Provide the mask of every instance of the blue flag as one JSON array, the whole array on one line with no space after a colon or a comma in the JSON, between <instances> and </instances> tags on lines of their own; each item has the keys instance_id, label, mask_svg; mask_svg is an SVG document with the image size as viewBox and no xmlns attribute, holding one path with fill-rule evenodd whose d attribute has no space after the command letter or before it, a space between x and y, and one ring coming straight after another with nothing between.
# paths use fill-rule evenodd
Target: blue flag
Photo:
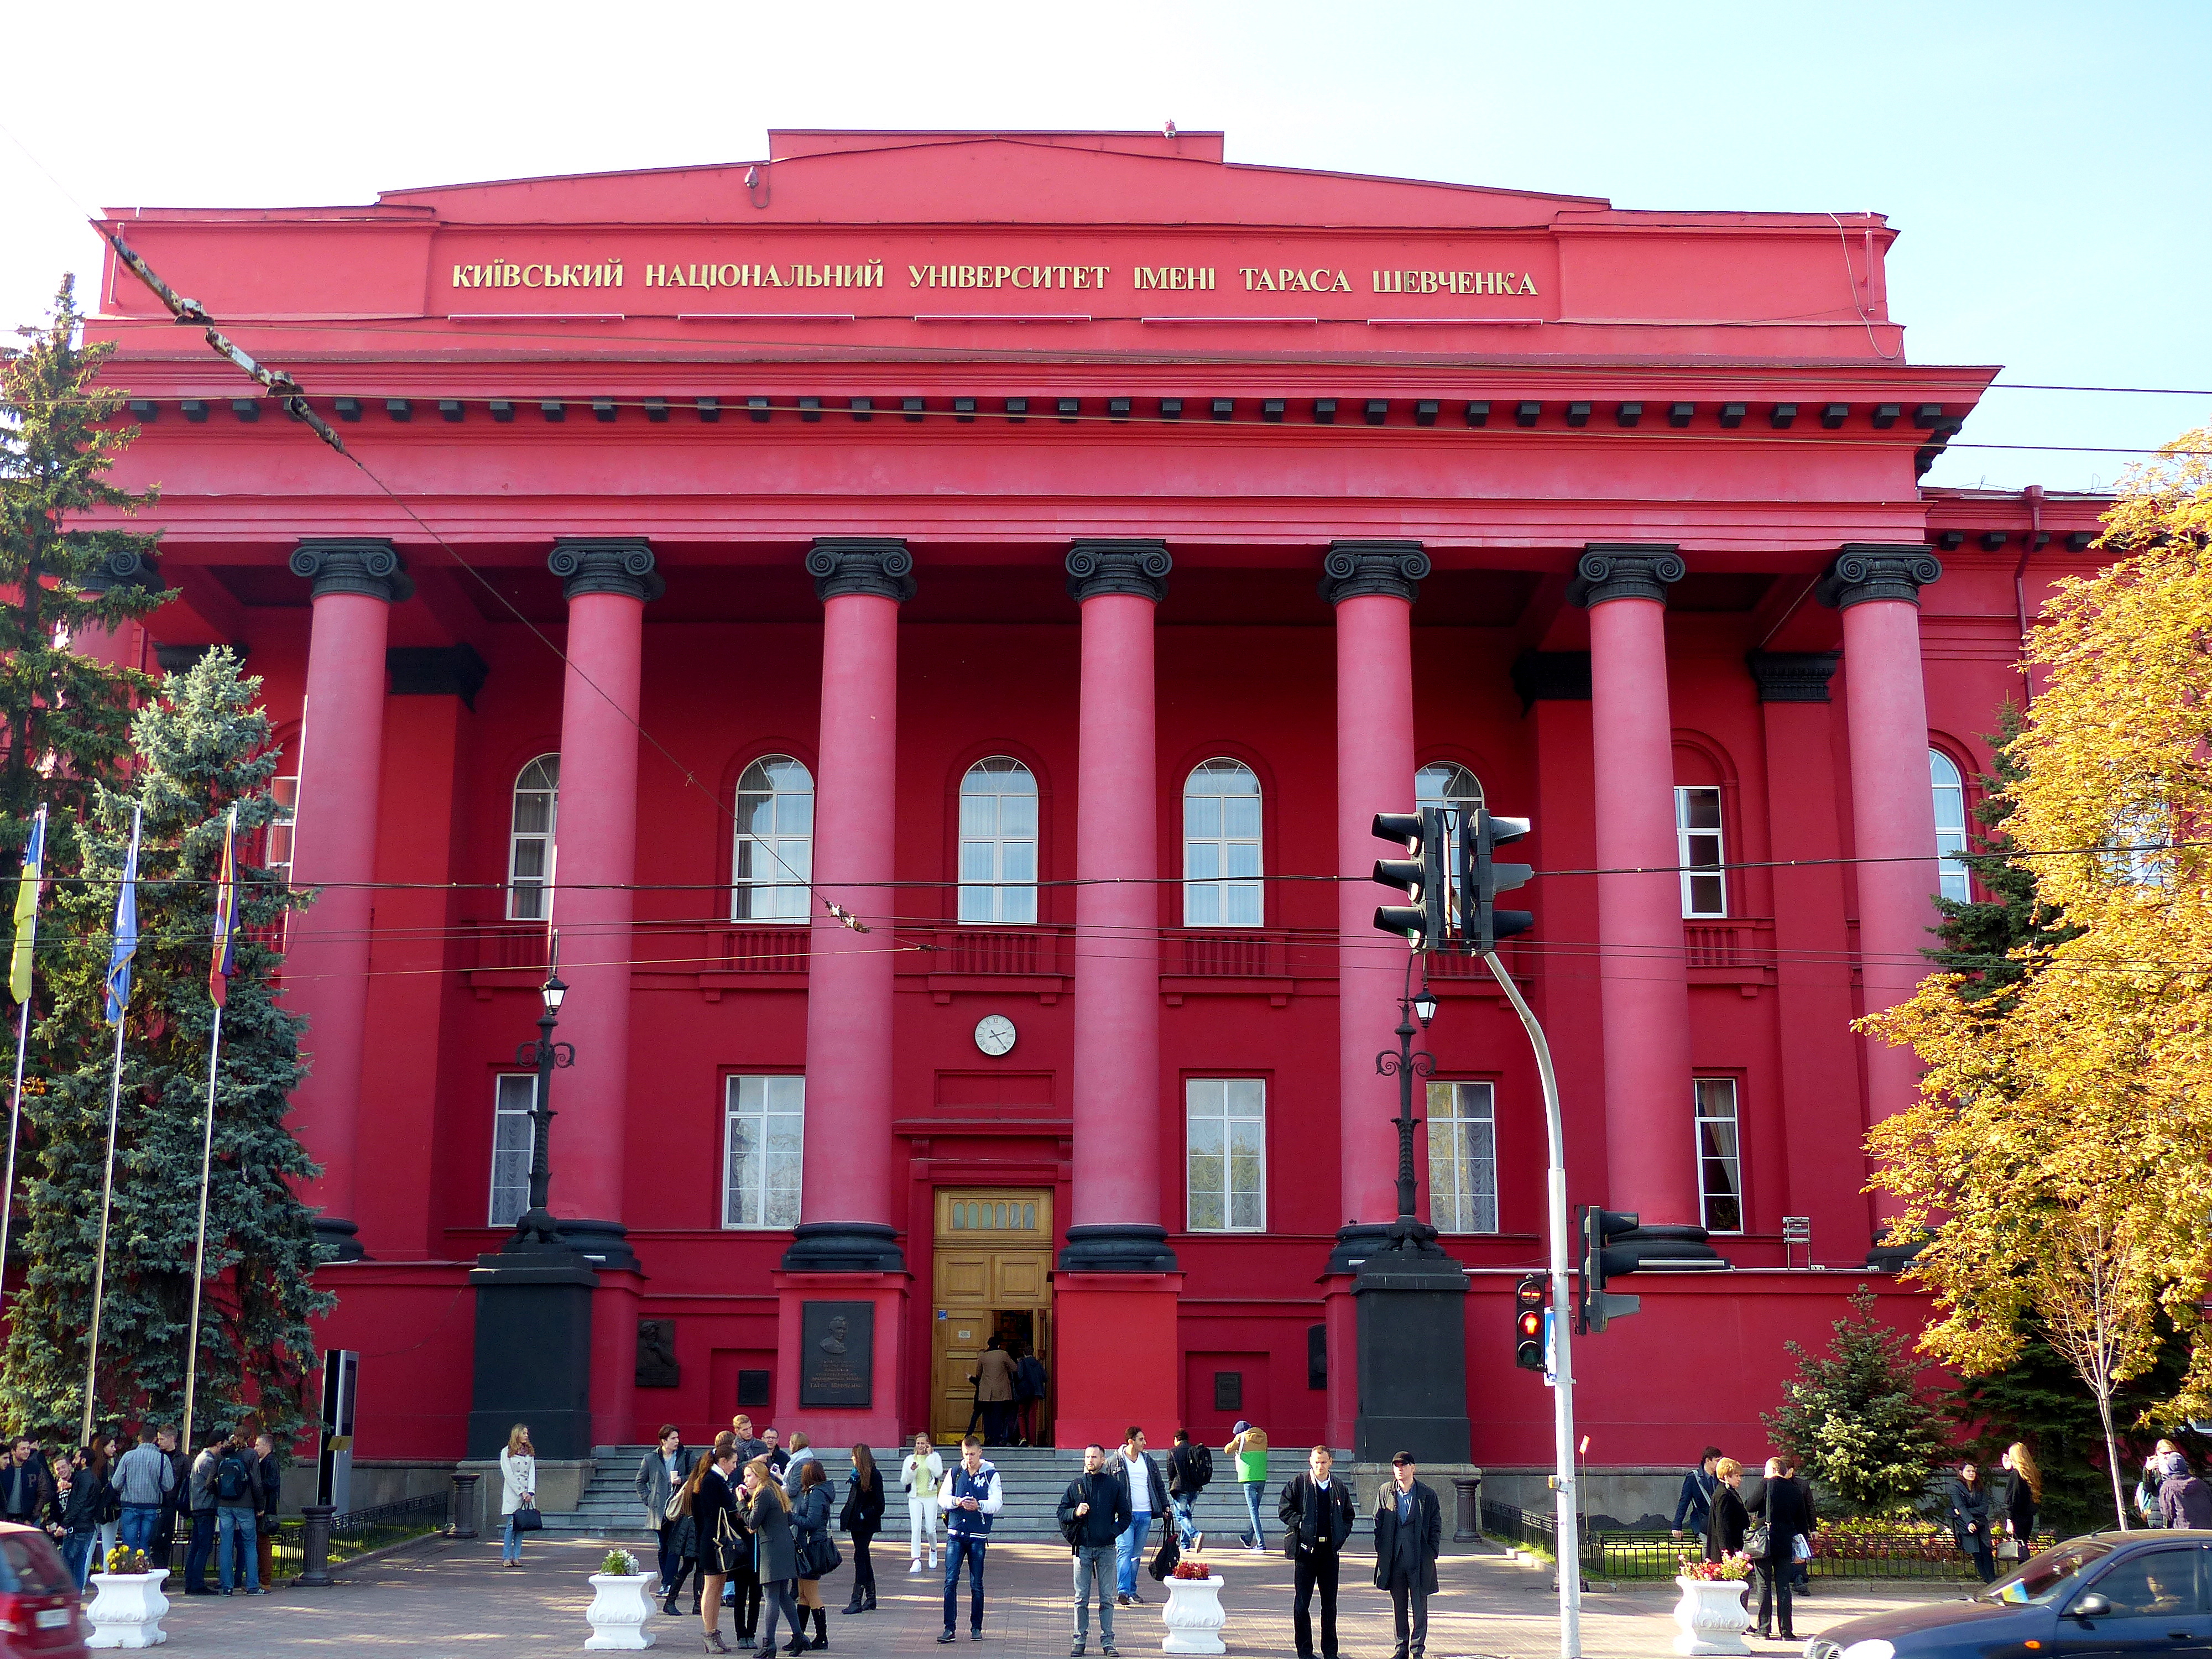
<instances>
[{"instance_id":1,"label":"blue flag","mask_svg":"<svg viewBox=\"0 0 2212 1659\"><path fill-rule=\"evenodd\" d=\"M140 829L140 811L134 809L132 833L118 894L112 950L106 975L106 1018L109 1023L121 1024L130 1000L131 968L137 945L138 932L136 894Z\"/></svg>"}]
</instances>

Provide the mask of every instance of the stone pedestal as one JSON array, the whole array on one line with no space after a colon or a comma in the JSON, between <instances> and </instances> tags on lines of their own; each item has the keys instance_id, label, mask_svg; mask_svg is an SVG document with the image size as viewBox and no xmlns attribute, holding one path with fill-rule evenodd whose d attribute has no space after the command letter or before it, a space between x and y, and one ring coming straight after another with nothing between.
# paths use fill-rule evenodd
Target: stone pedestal
<instances>
[{"instance_id":1,"label":"stone pedestal","mask_svg":"<svg viewBox=\"0 0 2212 1659\"><path fill-rule=\"evenodd\" d=\"M471 1459L496 1458L514 1425L526 1425L540 1462L588 1459L593 1441L591 1409L592 1296L600 1281L590 1261L564 1244L514 1249L482 1255L469 1277L477 1296L473 1385L466 1445Z\"/></svg>"},{"instance_id":2,"label":"stone pedestal","mask_svg":"<svg viewBox=\"0 0 2212 1659\"><path fill-rule=\"evenodd\" d=\"M1402 1449L1423 1465L1465 1465L1470 1459L1471 1442L1467 1397L1464 1335L1466 1279L1456 1261L1441 1252L1379 1251L1364 1259L1352 1285L1357 1326L1358 1411L1352 1438L1353 1455L1358 1462L1383 1462Z\"/></svg>"}]
</instances>

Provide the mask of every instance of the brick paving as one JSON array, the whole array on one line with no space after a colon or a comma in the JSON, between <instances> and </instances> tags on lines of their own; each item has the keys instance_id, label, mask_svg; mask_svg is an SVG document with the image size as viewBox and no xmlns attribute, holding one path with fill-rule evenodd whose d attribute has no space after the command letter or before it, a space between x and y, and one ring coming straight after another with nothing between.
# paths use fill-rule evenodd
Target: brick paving
<instances>
[{"instance_id":1,"label":"brick paving","mask_svg":"<svg viewBox=\"0 0 2212 1659\"><path fill-rule=\"evenodd\" d=\"M456 1542L439 1538L348 1569L331 1589L283 1589L264 1598L173 1598L166 1653L240 1659L294 1659L294 1656L386 1652L421 1659L487 1656L525 1659L580 1652L589 1630L582 1616L603 1545L566 1540L531 1541L521 1571L500 1570L495 1540ZM1555 1605L1548 1570L1518 1565L1496 1555L1449 1555L1440 1565L1441 1595L1431 1602L1430 1653L1436 1659L1552 1659L1557 1653ZM962 1639L951 1651L990 1659L1061 1659L1072 1632L1070 1571L1066 1551L1047 1544L994 1545L987 1577L986 1642L967 1641L963 1585ZM878 1553L879 1611L848 1618L836 1611L850 1591L850 1565L825 1582L830 1654L873 1656L932 1652L941 1622L940 1575L907 1576L902 1547ZM1232 1547L1206 1555L1223 1579L1231 1655L1291 1656L1290 1568L1279 1554L1252 1555ZM1640 1659L1672 1653L1671 1585L1596 1592L1584 1598L1583 1650L1589 1659ZM1340 1631L1344 1659L1389 1659L1394 1646L1389 1598L1369 1585L1370 1557L1346 1559ZM1800 1638L1841 1620L1910 1601L1960 1594L1956 1589L1887 1586L1828 1589L1797 1605ZM1116 1610L1116 1645L1126 1659L1159 1652L1161 1589L1140 1573L1146 1607ZM696 1620L654 1620L658 1652L702 1652ZM1753 1642L1755 1654L1791 1659L1793 1650Z\"/></svg>"}]
</instances>

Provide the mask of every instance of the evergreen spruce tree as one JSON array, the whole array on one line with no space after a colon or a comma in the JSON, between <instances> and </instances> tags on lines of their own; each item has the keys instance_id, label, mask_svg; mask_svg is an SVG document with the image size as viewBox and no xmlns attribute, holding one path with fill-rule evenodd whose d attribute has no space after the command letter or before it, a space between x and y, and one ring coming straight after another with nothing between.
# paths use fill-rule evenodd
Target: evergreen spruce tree
<instances>
[{"instance_id":1,"label":"evergreen spruce tree","mask_svg":"<svg viewBox=\"0 0 2212 1659\"><path fill-rule=\"evenodd\" d=\"M1917 1508L1934 1464L1946 1449L1939 1416L1921 1395L1918 1364L1911 1357L1909 1338L1875 1317L1876 1297L1862 1284L1850 1297L1851 1315L1835 1322L1828 1352L1817 1358L1792 1340L1784 1348L1800 1365L1797 1378L1784 1384L1783 1406L1761 1418L1775 1446L1803 1460L1811 1476L1856 1513L1899 1515Z\"/></svg>"},{"instance_id":2,"label":"evergreen spruce tree","mask_svg":"<svg viewBox=\"0 0 2212 1659\"><path fill-rule=\"evenodd\" d=\"M274 930L298 899L247 860L277 811L267 786L278 762L255 678L240 679L235 658L219 648L185 674L167 676L131 725L137 769L129 789L99 787L83 825L81 878L57 884L42 921L42 994L52 1008L34 1027L34 1062L46 1087L25 1103L31 1146L18 1223L30 1263L15 1301L0 1387L0 1412L26 1430L75 1432L82 1410L114 1050L102 1003L117 892L135 807L143 809L138 901L140 939L123 1050L122 1101L95 1401L99 1420L174 1417L182 1405L212 1006L208 989L214 888L228 809L239 804L241 927L223 1023L194 1432L254 1416L282 1440L303 1420L303 1388L315 1355L307 1321L332 1301L314 1289L312 1214L293 1188L319 1173L284 1123L288 1097L304 1073L296 1043L303 1024L276 1004Z\"/></svg>"},{"instance_id":3,"label":"evergreen spruce tree","mask_svg":"<svg viewBox=\"0 0 2212 1659\"><path fill-rule=\"evenodd\" d=\"M122 391L94 384L112 344L83 345L70 280L64 278L46 326L26 331L27 345L0 350L0 850L20 851L39 804L50 805L58 818L81 815L99 783L115 783L127 758L131 711L152 689L147 675L104 665L69 648L88 627L114 627L148 613L161 602L149 561L156 537L112 527L87 529L77 520L92 511L133 512L155 493L134 494L108 483L106 475L139 428L112 424L125 399ZM50 830L51 866L66 869L73 857L64 823Z\"/></svg>"}]
</instances>

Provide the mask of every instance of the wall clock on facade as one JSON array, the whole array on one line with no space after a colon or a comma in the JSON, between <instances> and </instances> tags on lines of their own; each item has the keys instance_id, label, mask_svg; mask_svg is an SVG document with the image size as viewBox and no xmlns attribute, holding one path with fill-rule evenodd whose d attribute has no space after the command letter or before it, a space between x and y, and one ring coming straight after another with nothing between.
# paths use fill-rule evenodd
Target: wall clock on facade
<instances>
[{"instance_id":1,"label":"wall clock on facade","mask_svg":"<svg viewBox=\"0 0 2212 1659\"><path fill-rule=\"evenodd\" d=\"M980 1051L988 1055L1000 1056L1010 1052L1016 1042L1016 1029L1012 1022L1003 1015L994 1014L984 1017L975 1028L974 1040Z\"/></svg>"}]
</instances>

